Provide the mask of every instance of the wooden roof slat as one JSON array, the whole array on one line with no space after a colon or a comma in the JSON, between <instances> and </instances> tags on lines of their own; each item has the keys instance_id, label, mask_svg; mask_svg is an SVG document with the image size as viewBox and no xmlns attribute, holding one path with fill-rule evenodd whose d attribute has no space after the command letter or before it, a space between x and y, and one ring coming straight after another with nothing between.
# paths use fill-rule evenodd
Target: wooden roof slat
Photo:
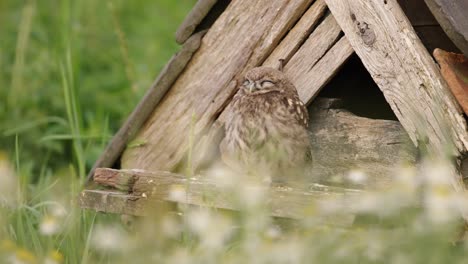
<instances>
[{"instance_id":1,"label":"wooden roof slat","mask_svg":"<svg viewBox=\"0 0 468 264\"><path fill-rule=\"evenodd\" d=\"M96 168L101 167L112 167L127 145L128 141L132 139L147 119L169 89L190 60L195 52L200 46L202 38L207 31L202 31L190 37L188 41L184 44L179 52L172 57L160 73L150 88L124 123L108 144L103 153L95 163L92 169L88 175L87 182L89 182Z\"/></svg>"},{"instance_id":2,"label":"wooden roof slat","mask_svg":"<svg viewBox=\"0 0 468 264\"><path fill-rule=\"evenodd\" d=\"M193 8L176 31L176 39L177 43L182 44L193 34L196 28L202 21L209 12L214 5L216 4L217 0L198 0Z\"/></svg>"},{"instance_id":3,"label":"wooden roof slat","mask_svg":"<svg viewBox=\"0 0 468 264\"><path fill-rule=\"evenodd\" d=\"M312 33L306 41L285 66L284 71L294 83L302 100L307 103L312 101L312 99L326 83L322 82L315 83L310 79L312 74L317 78L314 67L335 44L340 39L341 30L333 16L330 13L324 20ZM353 52L350 46L346 47L346 43L339 43L341 44L345 44L338 47L344 47L344 56L340 58L336 58L339 65L329 65L328 75L335 73L344 62Z\"/></svg>"},{"instance_id":4,"label":"wooden roof slat","mask_svg":"<svg viewBox=\"0 0 468 264\"><path fill-rule=\"evenodd\" d=\"M284 62L287 63L293 55L307 39L324 14L327 9L324 0L316 0L312 5L304 14L283 40L281 42L273 51L272 53L263 64L264 66L268 66L276 68L278 64L278 59L284 59Z\"/></svg>"}]
</instances>

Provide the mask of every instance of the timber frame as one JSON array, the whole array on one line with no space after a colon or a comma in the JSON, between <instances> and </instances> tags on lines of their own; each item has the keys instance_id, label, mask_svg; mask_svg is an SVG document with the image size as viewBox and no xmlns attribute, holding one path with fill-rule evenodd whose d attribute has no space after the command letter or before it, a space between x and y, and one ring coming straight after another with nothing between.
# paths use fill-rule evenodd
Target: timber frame
<instances>
[{"instance_id":1,"label":"timber frame","mask_svg":"<svg viewBox=\"0 0 468 264\"><path fill-rule=\"evenodd\" d=\"M207 188L216 193L217 186L203 179L190 180L178 174L169 173L185 159L188 151L193 150L186 141L212 141L201 135L215 135L224 121L237 85L237 79L251 68L260 65L276 67L280 59L284 61L284 72L293 80L301 99L309 105L314 122L313 133L323 135L313 139L316 154L339 155L340 147L335 145L338 139L348 140L362 134L366 135L347 143L360 149L353 155L358 159L367 160L369 167L382 166L378 171L383 171L371 188L377 188L389 181L387 167L403 158L412 163L416 162L416 148L423 148L436 156L450 155L458 161L458 166L454 166L453 187L461 192L464 188L459 168L468 151L467 123L458 104L452 95L434 60L424 45L415 29L417 25L410 20L401 7L412 1L382 0L231 0L199 0L176 33L176 39L183 47L169 62L125 123L111 141L89 174L88 181L112 188L112 192L90 188L81 192L80 201L81 207L114 213L142 215L148 202L155 199L176 202L169 197L167 191L171 186L188 184L198 187L187 192L187 204L206 205L201 198L200 190ZM380 90L399 121L373 120L353 115L340 108L340 100L316 98L319 93L340 70L352 55L356 54ZM355 195L361 191L335 187L282 190L272 185L269 191L272 195L271 208L274 216L301 218L300 213L312 200L331 195ZM338 171L327 172L327 168L336 165L340 173L349 167L318 158L317 165L324 177ZM228 209L236 208L222 199L210 206ZM120 160L121 171L99 168L111 168ZM406 139L415 146L402 151ZM150 186L151 200L143 189ZM377 138L383 138L384 142L376 147ZM373 163L374 156L384 157ZM296 205L289 208L284 202ZM372 168L360 167L364 171Z\"/></svg>"}]
</instances>

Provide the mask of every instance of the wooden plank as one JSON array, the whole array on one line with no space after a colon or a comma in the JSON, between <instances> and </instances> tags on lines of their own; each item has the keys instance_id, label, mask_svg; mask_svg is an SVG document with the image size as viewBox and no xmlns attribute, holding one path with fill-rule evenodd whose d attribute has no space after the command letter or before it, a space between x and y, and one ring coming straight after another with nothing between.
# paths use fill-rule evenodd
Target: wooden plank
<instances>
[{"instance_id":1,"label":"wooden plank","mask_svg":"<svg viewBox=\"0 0 468 264\"><path fill-rule=\"evenodd\" d=\"M217 0L198 0L193 8L176 31L176 39L177 43L182 44L190 37L197 27L202 21L209 12L214 5L216 4Z\"/></svg>"},{"instance_id":2,"label":"wooden plank","mask_svg":"<svg viewBox=\"0 0 468 264\"><path fill-rule=\"evenodd\" d=\"M139 147L127 148L122 157L122 168L137 168L149 170L161 169L170 170L182 159L190 144L191 134L196 137L206 130L219 114L235 91L236 87L236 80L248 69L261 64L288 31L305 11L310 4L312 0L293 0L289 1L275 0L238 0L231 3L211 28L203 39L202 45L189 64L155 110L135 139L142 143Z\"/></svg>"},{"instance_id":3,"label":"wooden plank","mask_svg":"<svg viewBox=\"0 0 468 264\"><path fill-rule=\"evenodd\" d=\"M199 32L191 37L183 46L181 50L171 58L167 65L163 69L151 87L130 115L122 126L109 143L103 153L96 162L88 175L87 184L91 179L95 169L99 167L112 167L125 148L129 140L134 137L137 132L148 118L153 110L183 70L192 57L194 53L200 46L202 38L206 32Z\"/></svg>"},{"instance_id":4,"label":"wooden plank","mask_svg":"<svg viewBox=\"0 0 468 264\"><path fill-rule=\"evenodd\" d=\"M337 73L354 52L354 51L346 37L342 37L310 70L302 69L304 75L298 75L295 71L293 67L289 68L290 66L286 67L286 72L290 72L290 75L296 75L295 83L300 97L306 104L310 104L322 89Z\"/></svg>"},{"instance_id":5,"label":"wooden plank","mask_svg":"<svg viewBox=\"0 0 468 264\"><path fill-rule=\"evenodd\" d=\"M466 122L461 114L460 109L456 103L431 56L423 46L403 12L395 0L380 1L376 0L355 1L347 0L325 0L343 30L354 49L381 90L415 145L426 144L431 154L442 155L448 151L447 146L451 144L455 147L451 154L458 157L461 153L465 153L468 146L468 139Z\"/></svg>"},{"instance_id":6,"label":"wooden plank","mask_svg":"<svg viewBox=\"0 0 468 264\"><path fill-rule=\"evenodd\" d=\"M102 191L85 190L82 194L79 202L83 208L87 208L116 213L129 213L139 215L145 214L145 208L154 202L165 201L233 210L237 210L245 205L232 192L229 188L206 177L198 177L188 178L184 176L167 172L154 171L98 169L94 178L96 182L102 185L112 187L114 182L121 182L126 179L133 178L129 187L130 195L111 191L105 198L106 193ZM261 192L266 194L265 201L271 212L271 216L298 219L314 216L306 212L316 206L318 201L326 199L338 199L345 202L350 200L346 198L354 197L364 192L357 190L314 184L310 184L301 189L274 185L270 186L246 185L246 191ZM350 226L354 218L354 213L345 213L341 216L323 219L323 223L340 226ZM172 192L177 190L177 196Z\"/></svg>"},{"instance_id":7,"label":"wooden plank","mask_svg":"<svg viewBox=\"0 0 468 264\"><path fill-rule=\"evenodd\" d=\"M278 64L278 59L283 59L286 64L293 55L300 47L306 40L310 35L324 14L327 9L324 0L318 0L314 2L314 3L300 19L294 27L290 31L287 35L275 49L272 53L263 64L263 66L268 66L276 68Z\"/></svg>"},{"instance_id":8,"label":"wooden plank","mask_svg":"<svg viewBox=\"0 0 468 264\"><path fill-rule=\"evenodd\" d=\"M310 102L314 96L318 93L319 89L325 85L325 82L314 83L311 79L311 75L315 75L315 78L317 78L315 66L318 62L337 41L340 37L341 29L332 15L328 15L322 23L315 29L307 40L284 67L284 71L293 82L298 91L299 97L305 102ZM326 74L329 76L335 73L344 62L353 52L349 45L346 47L346 43L340 43L340 45L336 48L342 51L344 56L336 59L338 63L330 66Z\"/></svg>"},{"instance_id":9,"label":"wooden plank","mask_svg":"<svg viewBox=\"0 0 468 264\"><path fill-rule=\"evenodd\" d=\"M433 14L447 34L463 53L468 57L468 18L467 14L468 8L468 1L464 0L425 0L425 1Z\"/></svg>"},{"instance_id":10,"label":"wooden plank","mask_svg":"<svg viewBox=\"0 0 468 264\"><path fill-rule=\"evenodd\" d=\"M85 190L80 193L78 201L81 208L86 209L92 209L98 212L112 213L119 214L125 214L139 216L143 216L147 214L144 210L148 207L141 200L142 197L124 193L123 192L103 190Z\"/></svg>"}]
</instances>

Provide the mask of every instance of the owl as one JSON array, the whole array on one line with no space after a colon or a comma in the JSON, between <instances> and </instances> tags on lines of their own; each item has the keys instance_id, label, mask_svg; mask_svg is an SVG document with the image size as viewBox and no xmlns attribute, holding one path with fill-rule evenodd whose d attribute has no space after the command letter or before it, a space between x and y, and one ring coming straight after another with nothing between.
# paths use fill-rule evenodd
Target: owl
<instances>
[{"instance_id":1,"label":"owl","mask_svg":"<svg viewBox=\"0 0 468 264\"><path fill-rule=\"evenodd\" d=\"M269 67L256 67L247 72L241 81L236 94L233 99L230 112L225 123L225 135L220 145L220 149L222 161L234 170L259 177L263 180L283 183L298 179L298 174L311 161L308 127L308 113L304 104L299 98L296 88L283 72Z\"/></svg>"}]
</instances>

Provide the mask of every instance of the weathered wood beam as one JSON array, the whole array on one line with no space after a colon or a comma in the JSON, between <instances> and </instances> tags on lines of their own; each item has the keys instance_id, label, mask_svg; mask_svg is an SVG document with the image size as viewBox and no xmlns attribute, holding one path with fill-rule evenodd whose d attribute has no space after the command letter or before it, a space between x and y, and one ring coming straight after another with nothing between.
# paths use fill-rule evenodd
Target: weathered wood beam
<instances>
[{"instance_id":1,"label":"weathered wood beam","mask_svg":"<svg viewBox=\"0 0 468 264\"><path fill-rule=\"evenodd\" d=\"M199 32L191 37L183 46L181 50L171 58L167 65L163 69L150 88L119 130L108 144L103 153L95 163L88 175L87 184L91 179L95 169L99 167L111 167L122 153L126 146L129 140L133 138L137 132L148 118L154 109L166 93L190 60L195 52L200 46L202 38L206 32Z\"/></svg>"},{"instance_id":2,"label":"weathered wood beam","mask_svg":"<svg viewBox=\"0 0 468 264\"><path fill-rule=\"evenodd\" d=\"M114 182L124 182L132 178L128 185L129 195L113 191L107 191L85 190L80 197L80 204L83 208L94 209L98 211L139 215L148 214L151 210L152 203L163 201L175 202L201 206L233 210L238 210L244 206L226 187L221 184L211 181L205 177L191 178L167 172L150 172L138 170L126 170L98 169L94 178L96 182L103 186L116 187ZM280 186L248 186L246 191L257 191L266 193L266 204L269 208L272 216L299 219L307 217L314 217L314 215L308 215L307 211L317 206L317 202L327 199L338 199L343 202L350 201L345 197L354 197L363 191L314 184L310 184L307 188L302 189ZM327 217L322 220L324 224L343 226L350 226L355 218L353 213L344 213L338 217ZM177 190L178 195L172 194L173 190Z\"/></svg>"},{"instance_id":3,"label":"weathered wood beam","mask_svg":"<svg viewBox=\"0 0 468 264\"><path fill-rule=\"evenodd\" d=\"M341 37L341 39L331 47L324 56L314 64L312 68L298 70L303 71L304 75L299 75L294 70L295 67L289 66L284 70L289 73L289 75L295 76L296 84L300 98L307 104L311 103L326 84L338 73L341 68L354 52L349 42L345 37Z\"/></svg>"},{"instance_id":4,"label":"weathered wood beam","mask_svg":"<svg viewBox=\"0 0 468 264\"><path fill-rule=\"evenodd\" d=\"M426 144L431 153L441 155L447 152L450 145L454 146L451 154L456 156L467 151L468 144L468 138L466 122L461 114L460 109L456 103L432 58L422 44L396 0L389 0L385 1L375 0L354 1L350 0L325 0L336 19L345 33L350 43L377 84L411 138L415 145Z\"/></svg>"},{"instance_id":5,"label":"weathered wood beam","mask_svg":"<svg viewBox=\"0 0 468 264\"><path fill-rule=\"evenodd\" d=\"M127 148L122 157L122 168L137 168L149 170L163 169L170 170L183 158L190 144L190 138L196 137L206 130L217 117L234 93L236 88L236 80L247 70L262 63L289 30L310 5L313 0L293 0L289 1L277 0L238 0L232 2L213 25L203 39L202 45L185 70L179 77L141 130L136 138L140 142L145 142L138 147Z\"/></svg>"},{"instance_id":6,"label":"weathered wood beam","mask_svg":"<svg viewBox=\"0 0 468 264\"><path fill-rule=\"evenodd\" d=\"M271 54L262 65L277 68L278 62L279 59L283 59L285 64L286 64L294 54L307 39L320 21L327 9L324 0L316 0L313 4L304 14L296 24L290 31L277 47L273 50L272 54Z\"/></svg>"},{"instance_id":7,"label":"weathered wood beam","mask_svg":"<svg viewBox=\"0 0 468 264\"><path fill-rule=\"evenodd\" d=\"M202 21L209 12L214 5L216 4L217 0L198 0L197 2L190 12L179 27L176 32L176 39L177 43L182 44L190 37L197 27Z\"/></svg>"}]
</instances>

